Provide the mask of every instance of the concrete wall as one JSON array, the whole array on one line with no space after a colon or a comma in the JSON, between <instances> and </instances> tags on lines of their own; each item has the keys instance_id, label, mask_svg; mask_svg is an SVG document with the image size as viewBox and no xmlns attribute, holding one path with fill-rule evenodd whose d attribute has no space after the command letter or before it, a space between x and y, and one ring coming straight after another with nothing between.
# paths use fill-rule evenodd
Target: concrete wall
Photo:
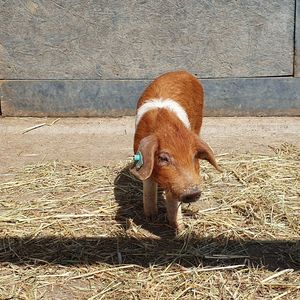
<instances>
[{"instance_id":1,"label":"concrete wall","mask_svg":"<svg viewBox=\"0 0 300 300\"><path fill-rule=\"evenodd\" d=\"M83 115L90 116L133 113L139 95L151 79L164 72L177 69L186 69L202 79L206 92L206 115L300 115L300 77L299 51L300 47L300 0L207 0L166 1L162 0L84 1L75 0L35 1L0 0L0 79L0 99L2 115L31 116L72 116Z\"/></svg>"}]
</instances>

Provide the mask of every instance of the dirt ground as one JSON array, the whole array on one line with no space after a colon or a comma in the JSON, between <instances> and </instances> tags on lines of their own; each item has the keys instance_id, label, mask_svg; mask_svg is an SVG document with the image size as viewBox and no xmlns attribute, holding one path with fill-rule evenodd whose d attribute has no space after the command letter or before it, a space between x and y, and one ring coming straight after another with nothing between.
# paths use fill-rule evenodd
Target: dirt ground
<instances>
[{"instance_id":1,"label":"dirt ground","mask_svg":"<svg viewBox=\"0 0 300 300\"><path fill-rule=\"evenodd\" d=\"M134 130L134 117L114 118L73 118L61 119L29 118L0 118L0 299L52 299L94 299L300 299L300 223L299 190L300 118L205 118L203 126L202 137L214 148L223 173L216 172L208 163L200 164L204 187L201 200L191 205L182 205L185 230L177 237L168 225L162 194L159 194L159 214L156 220L145 220L142 204L142 184L128 171L128 162L132 154L132 145Z\"/></svg>"},{"instance_id":2,"label":"dirt ground","mask_svg":"<svg viewBox=\"0 0 300 300\"><path fill-rule=\"evenodd\" d=\"M55 160L64 161L74 161L78 163L88 163L92 165L114 165L126 159L132 155L132 145L134 130L134 117L125 117L121 118L70 118L60 119L50 127L46 125L24 133L26 129L43 123L50 124L57 119L45 118L0 118L0 173L4 176L11 170L32 163L46 162ZM248 151L262 153L271 152L270 146L277 146L284 142L300 145L300 117L288 117L250 118L240 117L222 118L205 118L202 129L202 137L210 144L217 154L221 154L227 152L244 153Z\"/></svg>"}]
</instances>

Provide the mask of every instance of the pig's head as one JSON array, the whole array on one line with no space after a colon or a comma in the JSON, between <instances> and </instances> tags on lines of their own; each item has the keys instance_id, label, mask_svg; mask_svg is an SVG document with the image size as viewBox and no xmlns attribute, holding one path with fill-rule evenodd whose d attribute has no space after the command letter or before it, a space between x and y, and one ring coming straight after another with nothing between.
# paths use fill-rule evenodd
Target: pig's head
<instances>
[{"instance_id":1,"label":"pig's head","mask_svg":"<svg viewBox=\"0 0 300 300\"><path fill-rule=\"evenodd\" d=\"M145 180L151 177L155 181L168 193L174 198L186 203L195 201L199 199L201 194L201 180L199 166L199 159L207 160L210 163L218 170L220 169L214 157L213 152L209 146L195 134L188 130L179 130L175 131L171 130L161 130L145 137L140 141L138 149L141 153L143 158L143 165L138 167L132 167L131 172L141 180Z\"/></svg>"}]
</instances>

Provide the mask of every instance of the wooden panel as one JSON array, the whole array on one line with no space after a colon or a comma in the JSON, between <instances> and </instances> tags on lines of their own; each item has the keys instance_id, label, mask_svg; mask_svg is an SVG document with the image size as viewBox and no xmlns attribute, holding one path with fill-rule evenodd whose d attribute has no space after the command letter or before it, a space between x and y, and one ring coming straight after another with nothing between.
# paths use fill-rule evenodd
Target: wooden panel
<instances>
[{"instance_id":1,"label":"wooden panel","mask_svg":"<svg viewBox=\"0 0 300 300\"><path fill-rule=\"evenodd\" d=\"M149 79L165 71L184 68L202 77L245 77L293 75L294 19L295 0L219 0L203 1L125 0L121 1L95 0L57 0L53 1L35 0L0 0L0 79Z\"/></svg>"},{"instance_id":2,"label":"wooden panel","mask_svg":"<svg viewBox=\"0 0 300 300\"><path fill-rule=\"evenodd\" d=\"M3 116L116 116L134 113L137 100L149 81L138 80L38 80L2 81L0 88L0 95ZM210 79L202 80L206 94L205 114L209 116L222 116L275 115L300 115L300 78L288 78Z\"/></svg>"}]
</instances>

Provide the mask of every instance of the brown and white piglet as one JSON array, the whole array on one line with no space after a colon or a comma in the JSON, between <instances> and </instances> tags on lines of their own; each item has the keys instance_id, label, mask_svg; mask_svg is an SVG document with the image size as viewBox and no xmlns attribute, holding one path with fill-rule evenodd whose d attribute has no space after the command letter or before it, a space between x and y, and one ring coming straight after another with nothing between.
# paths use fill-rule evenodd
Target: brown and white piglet
<instances>
[{"instance_id":1,"label":"brown and white piglet","mask_svg":"<svg viewBox=\"0 0 300 300\"><path fill-rule=\"evenodd\" d=\"M157 185L164 189L166 196L166 206L168 219L171 226L178 230L182 229L181 202L193 202L199 199L201 194L201 182L199 166L199 159L204 159L211 163L216 169L220 170L210 147L198 136L201 128L203 112L203 89L199 81L190 73L183 71L165 73L153 81L146 89L137 103L136 128L134 139L134 153L141 153L143 159L132 167L131 172L143 181L143 204L146 217L154 217L157 213Z\"/></svg>"}]
</instances>

